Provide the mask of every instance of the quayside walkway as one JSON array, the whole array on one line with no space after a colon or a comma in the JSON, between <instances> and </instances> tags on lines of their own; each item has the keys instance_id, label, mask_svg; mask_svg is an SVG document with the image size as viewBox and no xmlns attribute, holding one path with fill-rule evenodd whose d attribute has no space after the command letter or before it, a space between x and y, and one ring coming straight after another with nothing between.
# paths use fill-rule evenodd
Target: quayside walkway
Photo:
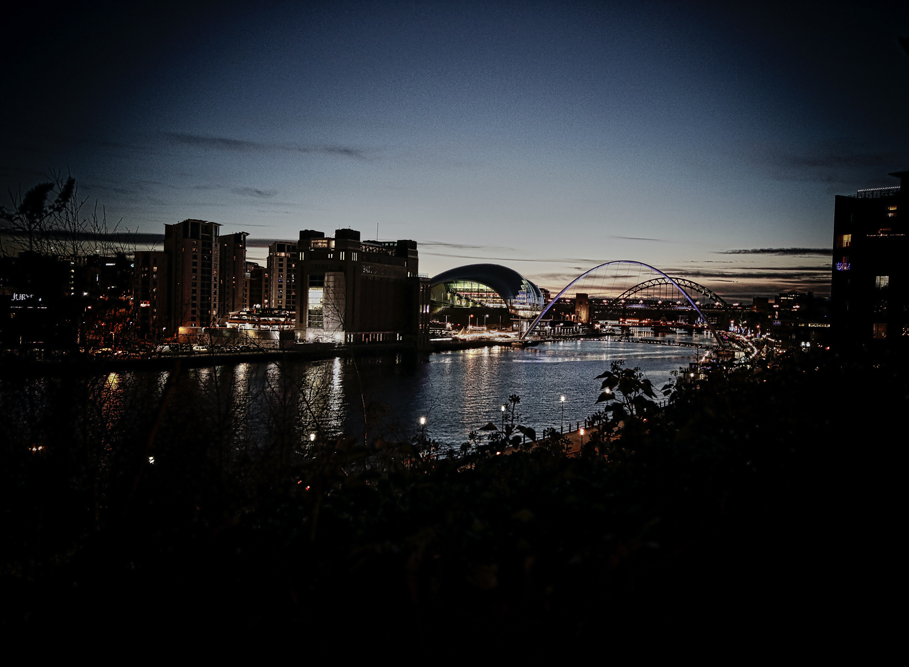
<instances>
[{"instance_id":1,"label":"quayside walkway","mask_svg":"<svg viewBox=\"0 0 909 667\"><path fill-rule=\"evenodd\" d=\"M579 427L574 430L570 430L562 434L563 438L567 438L569 442L566 452L566 456L578 456L581 450L582 445L589 442L592 435L598 432L598 427L594 426L590 427ZM508 455L534 448L540 444L541 440L537 440L518 448L508 447L500 453L503 455ZM613 436L610 441L617 439L620 436Z\"/></svg>"}]
</instances>

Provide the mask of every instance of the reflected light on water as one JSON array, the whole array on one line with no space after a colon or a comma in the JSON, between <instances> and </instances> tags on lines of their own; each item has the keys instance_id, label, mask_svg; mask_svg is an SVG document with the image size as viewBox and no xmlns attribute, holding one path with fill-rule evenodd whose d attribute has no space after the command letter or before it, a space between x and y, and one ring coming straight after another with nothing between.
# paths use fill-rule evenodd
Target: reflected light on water
<instances>
[{"instance_id":1,"label":"reflected light on water","mask_svg":"<svg viewBox=\"0 0 909 667\"><path fill-rule=\"evenodd\" d=\"M599 409L600 382L595 379L613 360L624 359L628 367L640 366L656 388L672 380L670 373L694 360L696 348L639 345L609 340L551 343L534 348L488 347L426 355L402 355L309 361L289 357L282 361L243 363L180 373L171 398L164 402L163 390L176 371L112 373L93 378L92 399L105 430L126 427L148 411L181 410L201 424L209 419L237 442L265 444L274 435L273 422L278 415L302 443L316 434L327 439L345 433L355 437L394 439L409 439L419 434L421 416L432 426L432 437L445 445L460 445L470 432L489 422L500 422L511 395L521 397L514 410L514 422L541 432L548 427L560 428L564 408L564 426L572 428ZM45 380L36 380L28 390L39 396L46 393Z\"/></svg>"}]
</instances>

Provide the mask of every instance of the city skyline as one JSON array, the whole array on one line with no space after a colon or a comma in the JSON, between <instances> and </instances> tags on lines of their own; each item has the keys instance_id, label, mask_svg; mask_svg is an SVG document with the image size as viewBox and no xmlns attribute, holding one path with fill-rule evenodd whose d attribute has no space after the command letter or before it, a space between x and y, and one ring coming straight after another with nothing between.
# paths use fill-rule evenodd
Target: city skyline
<instances>
[{"instance_id":1,"label":"city skyline","mask_svg":"<svg viewBox=\"0 0 909 667\"><path fill-rule=\"evenodd\" d=\"M733 9L709 2L680 7L652 1L635 7L581 3L412 4L320 3L275 5L194 3L181 13L141 1L127 10L102 3L89 10L46 3L18 11L2 40L7 62L21 63L11 74L16 103L4 109L0 184L25 191L56 168L76 176L83 195L104 205L109 217L142 234L161 234L164 226L192 217L220 223L222 233L249 232L249 258L263 264L270 242L296 239L300 229L357 229L365 238L412 239L419 244L422 270L431 276L464 263L503 263L553 291L596 263L632 258L705 284L732 298L798 289L829 293L834 195L899 183L885 174L909 167L909 59L898 38L909 36L909 11L897 3L783 3Z\"/></svg>"}]
</instances>

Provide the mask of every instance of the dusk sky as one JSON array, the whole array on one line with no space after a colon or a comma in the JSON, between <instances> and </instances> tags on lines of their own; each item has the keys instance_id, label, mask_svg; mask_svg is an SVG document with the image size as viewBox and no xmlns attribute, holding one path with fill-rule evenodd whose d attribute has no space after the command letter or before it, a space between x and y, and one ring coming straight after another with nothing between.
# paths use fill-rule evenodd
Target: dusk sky
<instances>
[{"instance_id":1,"label":"dusk sky","mask_svg":"<svg viewBox=\"0 0 909 667\"><path fill-rule=\"evenodd\" d=\"M431 275L465 263L503 263L553 291L598 262L632 258L705 284L725 296L771 295L791 287L828 294L834 195L899 183L887 173L909 168L909 57L898 38L909 38L909 2L794 2L736 5L707 2L485 2L91 3L93 8L36 2L5 17L0 43L5 69L0 152L0 186L27 190L54 168L77 177L81 194L104 205L109 219L142 234L163 234L163 225L191 217L219 222L222 233L249 232L251 259L264 263L265 245L276 239L296 240L299 229L358 228L364 237L418 241L422 271Z\"/></svg>"}]
</instances>

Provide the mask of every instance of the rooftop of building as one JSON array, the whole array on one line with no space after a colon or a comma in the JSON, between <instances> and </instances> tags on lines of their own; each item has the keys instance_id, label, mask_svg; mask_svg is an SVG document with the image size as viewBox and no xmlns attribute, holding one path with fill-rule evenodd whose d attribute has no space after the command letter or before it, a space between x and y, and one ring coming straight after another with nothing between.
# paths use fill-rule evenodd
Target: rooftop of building
<instances>
[{"instance_id":1,"label":"rooftop of building","mask_svg":"<svg viewBox=\"0 0 909 667\"><path fill-rule=\"evenodd\" d=\"M522 275L510 268L496 264L473 264L454 268L439 274L432 278L430 282L434 285L447 282L460 281L476 282L487 286L493 289L504 299L516 299L526 282L535 292L534 296L542 298L539 288L533 283L525 279Z\"/></svg>"}]
</instances>

